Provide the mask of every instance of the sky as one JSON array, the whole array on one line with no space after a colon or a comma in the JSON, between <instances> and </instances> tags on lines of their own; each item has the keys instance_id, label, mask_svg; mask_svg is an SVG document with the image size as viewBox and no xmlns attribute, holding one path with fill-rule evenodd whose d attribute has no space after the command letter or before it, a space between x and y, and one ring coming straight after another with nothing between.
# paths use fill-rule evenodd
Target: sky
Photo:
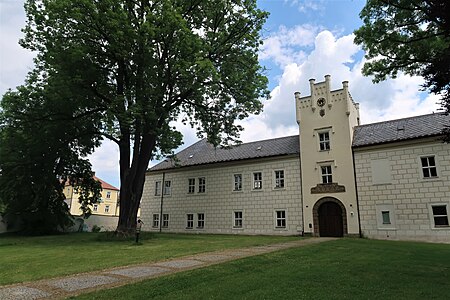
<instances>
[{"instance_id":1,"label":"sky","mask_svg":"<svg viewBox=\"0 0 450 300\"><path fill-rule=\"evenodd\" d=\"M436 112L440 109L438 96L421 91L422 78L400 74L397 78L374 84L371 77L364 77L361 72L365 60L363 51L360 46L354 44L354 31L363 24L358 15L366 2L361 0L258 0L259 8L268 11L270 15L261 33L264 41L259 54L260 64L266 67L272 99L264 101L264 111L239 122L244 128L240 140L247 142L298 134L294 105L294 92L299 91L304 97L310 94L309 79L314 78L318 82L323 81L325 75L331 75L331 90L342 88L342 81L349 81L349 90L354 100L360 104L361 124L370 123ZM0 95L4 94L9 88L13 89L24 82L27 72L32 70L34 54L20 47L17 42L22 36L21 30L26 22L23 6L24 0L0 0ZM105 140L101 146L89 157L96 175L116 187L120 187L119 172L119 154L117 146L112 142ZM175 121L174 125L184 134L183 144L178 151L196 142L198 138L192 129ZM150 167L158 162L152 161Z\"/></svg>"}]
</instances>

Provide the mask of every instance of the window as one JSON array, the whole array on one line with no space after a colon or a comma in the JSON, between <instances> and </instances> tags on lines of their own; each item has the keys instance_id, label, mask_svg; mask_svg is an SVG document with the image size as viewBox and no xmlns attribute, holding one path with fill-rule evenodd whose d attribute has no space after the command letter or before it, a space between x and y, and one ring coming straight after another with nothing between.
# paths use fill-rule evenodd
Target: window
<instances>
[{"instance_id":1,"label":"window","mask_svg":"<svg viewBox=\"0 0 450 300\"><path fill-rule=\"evenodd\" d=\"M194 220L194 215L192 214L187 214L187 222L186 227L187 229L191 229L193 228Z\"/></svg>"},{"instance_id":2,"label":"window","mask_svg":"<svg viewBox=\"0 0 450 300\"><path fill-rule=\"evenodd\" d=\"M198 188L198 193L205 193L206 189L206 179L205 177L201 177L199 178L198 179L199 183Z\"/></svg>"},{"instance_id":3,"label":"window","mask_svg":"<svg viewBox=\"0 0 450 300\"><path fill-rule=\"evenodd\" d=\"M205 217L204 213L198 213L197 216L197 228L204 228L205 222Z\"/></svg>"},{"instance_id":4,"label":"window","mask_svg":"<svg viewBox=\"0 0 450 300\"><path fill-rule=\"evenodd\" d=\"M237 191L241 191L242 189L242 174L234 174L234 189L232 190Z\"/></svg>"},{"instance_id":5,"label":"window","mask_svg":"<svg viewBox=\"0 0 450 300\"><path fill-rule=\"evenodd\" d=\"M241 211L235 211L234 214L234 222L233 227L236 228L242 228L243 226L243 212Z\"/></svg>"},{"instance_id":6,"label":"window","mask_svg":"<svg viewBox=\"0 0 450 300\"><path fill-rule=\"evenodd\" d=\"M447 210L447 205L432 205L432 210L434 221L435 228L436 227L448 227L449 225Z\"/></svg>"},{"instance_id":7,"label":"window","mask_svg":"<svg viewBox=\"0 0 450 300\"><path fill-rule=\"evenodd\" d=\"M188 181L188 193L192 194L195 193L195 178L189 178Z\"/></svg>"},{"instance_id":8,"label":"window","mask_svg":"<svg viewBox=\"0 0 450 300\"><path fill-rule=\"evenodd\" d=\"M322 132L318 134L319 138L319 143L320 151L325 151L330 150L330 143L329 132Z\"/></svg>"},{"instance_id":9,"label":"window","mask_svg":"<svg viewBox=\"0 0 450 300\"><path fill-rule=\"evenodd\" d=\"M109 213L110 207L109 205L106 205L104 209L105 214L106 213Z\"/></svg>"},{"instance_id":10,"label":"window","mask_svg":"<svg viewBox=\"0 0 450 300\"><path fill-rule=\"evenodd\" d=\"M171 195L171 181L165 181L164 186L164 195Z\"/></svg>"},{"instance_id":11,"label":"window","mask_svg":"<svg viewBox=\"0 0 450 300\"><path fill-rule=\"evenodd\" d=\"M258 190L262 189L262 173L260 172L256 172L254 173L253 174L253 189Z\"/></svg>"},{"instance_id":12,"label":"window","mask_svg":"<svg viewBox=\"0 0 450 300\"><path fill-rule=\"evenodd\" d=\"M98 211L98 206L99 205L95 204L93 206L93 211L96 212Z\"/></svg>"},{"instance_id":13,"label":"window","mask_svg":"<svg viewBox=\"0 0 450 300\"><path fill-rule=\"evenodd\" d=\"M106 194L106 198L109 199L111 198L111 192L108 191Z\"/></svg>"},{"instance_id":14,"label":"window","mask_svg":"<svg viewBox=\"0 0 450 300\"><path fill-rule=\"evenodd\" d=\"M276 227L279 228L286 228L286 214L285 210L279 210L277 211L276 212Z\"/></svg>"},{"instance_id":15,"label":"window","mask_svg":"<svg viewBox=\"0 0 450 300\"><path fill-rule=\"evenodd\" d=\"M161 181L156 181L155 184L155 190L154 195L156 196L160 196L161 194Z\"/></svg>"},{"instance_id":16,"label":"window","mask_svg":"<svg viewBox=\"0 0 450 300\"><path fill-rule=\"evenodd\" d=\"M382 223L385 224L391 224L390 216L390 212L388 211L383 211L381 212L382 216Z\"/></svg>"},{"instance_id":17,"label":"window","mask_svg":"<svg viewBox=\"0 0 450 300\"><path fill-rule=\"evenodd\" d=\"M275 173L275 188L284 188L284 170L276 170Z\"/></svg>"},{"instance_id":18,"label":"window","mask_svg":"<svg viewBox=\"0 0 450 300\"><path fill-rule=\"evenodd\" d=\"M329 166L321 166L321 171L322 183L326 184L327 183L332 183L332 169L331 165L327 165Z\"/></svg>"},{"instance_id":19,"label":"window","mask_svg":"<svg viewBox=\"0 0 450 300\"><path fill-rule=\"evenodd\" d=\"M425 178L430 178L437 177L437 170L434 156L428 156L426 157L421 157L422 171L424 179Z\"/></svg>"},{"instance_id":20,"label":"window","mask_svg":"<svg viewBox=\"0 0 450 300\"><path fill-rule=\"evenodd\" d=\"M169 214L163 214L162 225L163 228L168 228L169 226Z\"/></svg>"},{"instance_id":21,"label":"window","mask_svg":"<svg viewBox=\"0 0 450 300\"><path fill-rule=\"evenodd\" d=\"M159 214L153 214L153 218L152 227L154 228L158 228L159 226Z\"/></svg>"}]
</instances>

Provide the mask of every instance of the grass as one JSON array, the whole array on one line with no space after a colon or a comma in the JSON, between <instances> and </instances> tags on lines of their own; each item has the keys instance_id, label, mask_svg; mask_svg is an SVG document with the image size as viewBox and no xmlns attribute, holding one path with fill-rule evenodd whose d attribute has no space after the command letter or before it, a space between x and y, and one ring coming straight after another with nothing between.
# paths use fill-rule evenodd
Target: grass
<instances>
[{"instance_id":1,"label":"grass","mask_svg":"<svg viewBox=\"0 0 450 300\"><path fill-rule=\"evenodd\" d=\"M234 261L201 269L193 270L145 281L113 289L88 294L77 297L76 299L384 299L448 299L450 287L450 245L367 240L361 239L342 239L336 241L296 248Z\"/></svg>"},{"instance_id":2,"label":"grass","mask_svg":"<svg viewBox=\"0 0 450 300\"><path fill-rule=\"evenodd\" d=\"M268 244L297 239L293 237L245 236L222 235L152 234L143 232L140 238L141 243L136 245L133 239L123 240L108 240L105 233L80 233L61 235L37 237L29 237L0 234L0 285L2 285L91 271L120 266L168 259L198 253L226 249Z\"/></svg>"}]
</instances>

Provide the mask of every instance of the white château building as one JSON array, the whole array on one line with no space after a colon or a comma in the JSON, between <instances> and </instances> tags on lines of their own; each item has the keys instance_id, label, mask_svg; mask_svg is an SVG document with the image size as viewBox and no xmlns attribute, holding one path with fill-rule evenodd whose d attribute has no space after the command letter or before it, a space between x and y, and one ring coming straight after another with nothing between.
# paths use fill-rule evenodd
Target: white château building
<instances>
[{"instance_id":1,"label":"white ch\u00e2teau building","mask_svg":"<svg viewBox=\"0 0 450 300\"><path fill-rule=\"evenodd\" d=\"M147 174L141 206L145 229L151 231L206 233L332 236L362 236L372 238L437 241L450 242L449 212L450 198L450 146L440 140L441 130L450 123L450 118L442 114L433 114L360 126L358 104L353 101L348 89L348 82L343 82L342 89L330 91L330 76L326 75L325 81L316 83L314 79L310 79L310 95L305 97L295 92L295 104L299 135L247 143L230 148L215 148L204 139L176 154L176 159L168 159L150 169Z\"/></svg>"}]
</instances>

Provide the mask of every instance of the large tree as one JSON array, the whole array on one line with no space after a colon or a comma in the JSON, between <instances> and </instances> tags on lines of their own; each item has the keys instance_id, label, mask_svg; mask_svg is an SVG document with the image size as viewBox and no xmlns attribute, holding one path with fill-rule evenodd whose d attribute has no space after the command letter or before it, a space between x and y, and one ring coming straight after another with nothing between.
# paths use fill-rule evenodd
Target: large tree
<instances>
[{"instance_id":1,"label":"large tree","mask_svg":"<svg viewBox=\"0 0 450 300\"><path fill-rule=\"evenodd\" d=\"M355 42L363 46L368 60L363 67L363 75L374 75L374 81L378 82L390 77L395 78L400 71L412 75L419 75L425 78L424 87L435 93L442 95L442 107L450 114L450 1L442 0L368 0L360 15L365 24L355 31Z\"/></svg>"},{"instance_id":2,"label":"large tree","mask_svg":"<svg viewBox=\"0 0 450 300\"><path fill-rule=\"evenodd\" d=\"M234 120L245 118L250 113L259 113L262 107L260 99L268 96L267 79L258 63L257 54L261 41L259 33L268 14L256 8L256 0L76 0L28 0L25 7L28 20L24 31L26 36L21 42L22 46L38 52L36 63L43 76L57 77L63 88L73 91L93 106L92 112L98 114L100 123L93 132L93 136L101 135L117 143L120 153L120 215L117 231L129 233L134 230L140 200L142 195L146 169L151 158L158 154L168 154L181 143L182 134L173 127L172 121L179 120L196 128L200 136L206 135L209 141L217 145L234 141L238 138L241 128L235 124Z\"/></svg>"}]
</instances>

